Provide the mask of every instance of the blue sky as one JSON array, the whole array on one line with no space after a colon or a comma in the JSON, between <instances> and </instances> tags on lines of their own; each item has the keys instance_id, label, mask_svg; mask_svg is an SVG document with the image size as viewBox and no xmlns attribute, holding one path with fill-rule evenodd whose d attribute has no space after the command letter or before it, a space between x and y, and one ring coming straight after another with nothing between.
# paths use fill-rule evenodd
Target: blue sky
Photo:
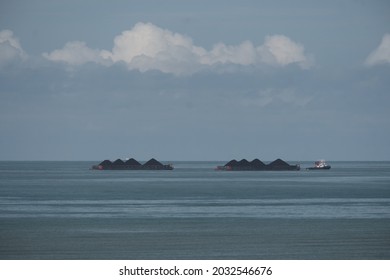
<instances>
[{"instance_id":1,"label":"blue sky","mask_svg":"<svg viewBox=\"0 0 390 280\"><path fill-rule=\"evenodd\" d=\"M390 160L390 32L390 1L327 1L202 1L42 1L16 1L0 2L0 160L94 160L133 157L141 160L153 157L164 160L225 160L257 157L265 161L280 158L288 160Z\"/></svg>"}]
</instances>

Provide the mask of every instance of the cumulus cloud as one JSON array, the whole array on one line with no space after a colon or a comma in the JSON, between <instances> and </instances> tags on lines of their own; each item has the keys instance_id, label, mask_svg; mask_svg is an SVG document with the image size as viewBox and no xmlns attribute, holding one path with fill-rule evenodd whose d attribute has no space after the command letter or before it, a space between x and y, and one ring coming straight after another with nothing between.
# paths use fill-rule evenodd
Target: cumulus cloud
<instances>
[{"instance_id":1,"label":"cumulus cloud","mask_svg":"<svg viewBox=\"0 0 390 280\"><path fill-rule=\"evenodd\" d=\"M14 35L12 31L8 30L3 30L1 31L0 32L0 64L8 63L15 60L25 59L27 56L23 49L22 48L18 40Z\"/></svg>"},{"instance_id":2,"label":"cumulus cloud","mask_svg":"<svg viewBox=\"0 0 390 280\"><path fill-rule=\"evenodd\" d=\"M276 35L272 36L267 36L265 42L262 46L258 47L258 52L263 62L274 65L279 65L284 66L293 63L297 63L303 68L307 68L311 66L311 62L309 58L305 55L304 51L304 47L300 44L293 41L289 38L283 35Z\"/></svg>"},{"instance_id":3,"label":"cumulus cloud","mask_svg":"<svg viewBox=\"0 0 390 280\"><path fill-rule=\"evenodd\" d=\"M379 64L385 64L390 63L390 34L385 34L383 37L381 42L377 49L374 50L367 58L365 62L366 66L371 66Z\"/></svg>"},{"instance_id":4,"label":"cumulus cloud","mask_svg":"<svg viewBox=\"0 0 390 280\"><path fill-rule=\"evenodd\" d=\"M138 23L132 29L123 32L115 38L112 50L95 50L88 48L84 42L68 42L63 49L43 54L48 60L65 62L71 65L78 65L88 62L94 62L108 65L119 62L125 63L129 69L136 69L142 72L150 70L159 70L166 73L171 73L179 75L193 73L203 68L215 65L233 64L242 65L255 65L266 64L274 66L284 66L295 63L303 68L307 68L312 64L304 52L304 47L300 44L283 35L275 35L267 37L264 44L259 46L254 46L252 42L246 41L238 45L226 45L222 43L215 44L209 51L202 47L195 45L190 37L161 28L150 23Z\"/></svg>"},{"instance_id":5,"label":"cumulus cloud","mask_svg":"<svg viewBox=\"0 0 390 280\"><path fill-rule=\"evenodd\" d=\"M102 56L101 51L92 49L88 47L85 42L75 41L66 43L63 49L55 50L49 53L43 53L43 55L46 59L57 62L63 62L72 65L79 65L87 63L87 62L104 63L104 60Z\"/></svg>"},{"instance_id":6,"label":"cumulus cloud","mask_svg":"<svg viewBox=\"0 0 390 280\"><path fill-rule=\"evenodd\" d=\"M195 46L189 37L163 29L149 23L137 23L132 30L125 31L114 39L114 46L112 51L104 51L102 54L105 59L110 59L114 62L125 62L130 69L138 69L141 71L145 71L153 69L161 70L162 72L173 73L180 73L192 66L197 64L199 57L207 53L203 48Z\"/></svg>"}]
</instances>

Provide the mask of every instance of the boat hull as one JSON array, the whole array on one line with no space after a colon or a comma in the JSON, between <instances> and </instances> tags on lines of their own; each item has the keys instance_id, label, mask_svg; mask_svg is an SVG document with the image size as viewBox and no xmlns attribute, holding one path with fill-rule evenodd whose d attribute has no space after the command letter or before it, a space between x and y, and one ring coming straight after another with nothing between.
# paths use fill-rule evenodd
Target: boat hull
<instances>
[{"instance_id":1,"label":"boat hull","mask_svg":"<svg viewBox=\"0 0 390 280\"><path fill-rule=\"evenodd\" d=\"M92 166L93 171L94 170L172 170L174 169L172 165L152 165L146 166L142 165L140 166L129 166L123 165L115 166L113 165L109 166L96 165Z\"/></svg>"},{"instance_id":2,"label":"boat hull","mask_svg":"<svg viewBox=\"0 0 390 280\"><path fill-rule=\"evenodd\" d=\"M313 167L305 168L308 170L328 170L332 167L330 166L325 166L323 167Z\"/></svg>"},{"instance_id":3,"label":"boat hull","mask_svg":"<svg viewBox=\"0 0 390 280\"><path fill-rule=\"evenodd\" d=\"M223 166L217 166L216 170L223 171L298 171L300 170L300 166L298 165L290 165L292 166L274 167L269 167L267 166L259 168L247 167L241 167Z\"/></svg>"}]
</instances>

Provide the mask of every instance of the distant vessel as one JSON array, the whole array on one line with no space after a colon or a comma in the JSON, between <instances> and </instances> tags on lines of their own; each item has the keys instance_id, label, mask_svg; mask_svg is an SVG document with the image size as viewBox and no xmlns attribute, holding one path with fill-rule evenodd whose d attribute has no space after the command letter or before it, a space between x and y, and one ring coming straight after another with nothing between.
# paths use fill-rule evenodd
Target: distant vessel
<instances>
[{"instance_id":1,"label":"distant vessel","mask_svg":"<svg viewBox=\"0 0 390 280\"><path fill-rule=\"evenodd\" d=\"M92 169L97 170L172 170L174 169L172 165L171 164L167 164L165 165L153 158L143 164L139 163L138 161L133 158L131 158L126 161L124 161L120 159L118 159L113 162L109 160L105 160L98 164L99 165L94 165L93 164Z\"/></svg>"},{"instance_id":2,"label":"distant vessel","mask_svg":"<svg viewBox=\"0 0 390 280\"><path fill-rule=\"evenodd\" d=\"M235 160L231 160L223 166L217 166L216 170L227 171L297 171L301 169L299 164L295 165L291 165L284 161L280 159L278 159L268 164L264 164L263 162L258 159L254 159L254 160L250 162L245 159L239 161Z\"/></svg>"},{"instance_id":3,"label":"distant vessel","mask_svg":"<svg viewBox=\"0 0 390 280\"><path fill-rule=\"evenodd\" d=\"M325 160L317 160L319 161L315 161L314 166L315 167L309 167L305 169L309 170L327 170L331 168L331 166L326 164Z\"/></svg>"}]
</instances>

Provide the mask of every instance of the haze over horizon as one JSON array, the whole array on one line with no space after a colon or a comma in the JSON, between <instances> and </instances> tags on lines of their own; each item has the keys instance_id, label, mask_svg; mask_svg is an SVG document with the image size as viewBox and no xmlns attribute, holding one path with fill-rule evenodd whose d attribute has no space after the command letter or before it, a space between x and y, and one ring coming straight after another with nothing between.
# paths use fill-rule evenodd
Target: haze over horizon
<instances>
[{"instance_id":1,"label":"haze over horizon","mask_svg":"<svg viewBox=\"0 0 390 280\"><path fill-rule=\"evenodd\" d=\"M309 1L305 0L243 1L189 1L169 0L165 1L139 0L111 3L104 1L21 0L0 2L0 160L97 160L133 157L140 160L155 158L159 160L223 160L247 158L269 161L279 158L286 160L390 160L390 2L378 0Z\"/></svg>"}]
</instances>

